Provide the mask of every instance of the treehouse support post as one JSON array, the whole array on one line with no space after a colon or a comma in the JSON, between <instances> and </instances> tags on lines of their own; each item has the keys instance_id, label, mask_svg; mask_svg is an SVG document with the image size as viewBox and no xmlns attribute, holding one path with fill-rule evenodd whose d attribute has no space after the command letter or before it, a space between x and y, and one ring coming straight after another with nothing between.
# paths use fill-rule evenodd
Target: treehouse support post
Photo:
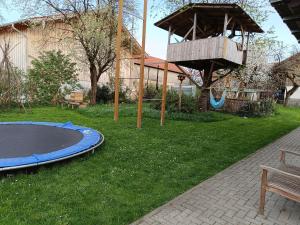
<instances>
[{"instance_id":1,"label":"treehouse support post","mask_svg":"<svg viewBox=\"0 0 300 225\"><path fill-rule=\"evenodd\" d=\"M161 126L163 126L165 122L165 117L166 105L167 87L168 69L168 61L165 61L164 66L164 72L163 83L162 94L161 111ZM169 26L168 37L168 44L172 43L171 42L172 32L172 28L173 27Z\"/></svg>"},{"instance_id":2,"label":"treehouse support post","mask_svg":"<svg viewBox=\"0 0 300 225\"><path fill-rule=\"evenodd\" d=\"M227 29L228 23L228 15L229 14L225 13L224 22L223 35L224 36L226 36Z\"/></svg>"},{"instance_id":3,"label":"treehouse support post","mask_svg":"<svg viewBox=\"0 0 300 225\"><path fill-rule=\"evenodd\" d=\"M195 13L194 16L193 33L193 40L196 40L197 30L197 13Z\"/></svg>"},{"instance_id":4,"label":"treehouse support post","mask_svg":"<svg viewBox=\"0 0 300 225\"><path fill-rule=\"evenodd\" d=\"M172 32L172 28L173 27L169 26L168 37L168 44L172 43L171 42Z\"/></svg>"}]
</instances>

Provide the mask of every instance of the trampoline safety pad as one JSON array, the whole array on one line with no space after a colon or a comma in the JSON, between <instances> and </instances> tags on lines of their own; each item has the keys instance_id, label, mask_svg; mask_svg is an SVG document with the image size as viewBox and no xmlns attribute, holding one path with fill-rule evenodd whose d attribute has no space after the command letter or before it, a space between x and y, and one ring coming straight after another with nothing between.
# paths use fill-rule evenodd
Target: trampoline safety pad
<instances>
[{"instance_id":1,"label":"trampoline safety pad","mask_svg":"<svg viewBox=\"0 0 300 225\"><path fill-rule=\"evenodd\" d=\"M89 128L74 125L70 122L66 123L34 122L0 122L0 171L16 169L36 166L55 162L74 157L78 155L83 154L96 148L102 144L104 140L104 136L99 132Z\"/></svg>"}]
</instances>

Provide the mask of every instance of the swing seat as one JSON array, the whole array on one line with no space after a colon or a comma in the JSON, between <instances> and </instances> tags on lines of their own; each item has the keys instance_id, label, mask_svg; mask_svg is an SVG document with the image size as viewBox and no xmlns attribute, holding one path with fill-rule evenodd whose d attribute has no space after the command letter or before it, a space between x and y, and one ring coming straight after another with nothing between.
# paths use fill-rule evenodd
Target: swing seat
<instances>
[{"instance_id":1,"label":"swing seat","mask_svg":"<svg viewBox=\"0 0 300 225\"><path fill-rule=\"evenodd\" d=\"M212 93L212 90L210 90L210 103L213 108L217 110L218 109L220 109L224 107L225 103L226 95L227 95L227 91L225 90L222 95L221 99L218 102L215 98Z\"/></svg>"}]
</instances>

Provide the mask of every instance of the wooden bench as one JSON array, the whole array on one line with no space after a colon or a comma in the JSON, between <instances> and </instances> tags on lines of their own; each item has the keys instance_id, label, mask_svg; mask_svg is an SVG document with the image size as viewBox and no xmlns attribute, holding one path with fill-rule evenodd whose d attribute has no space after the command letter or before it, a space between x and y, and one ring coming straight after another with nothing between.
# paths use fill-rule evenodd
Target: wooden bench
<instances>
[{"instance_id":1,"label":"wooden bench","mask_svg":"<svg viewBox=\"0 0 300 225\"><path fill-rule=\"evenodd\" d=\"M280 158L281 164L278 168L276 168L265 166L261 166L262 170L261 183L260 204L259 213L264 216L265 200L267 191L275 193L294 201L300 202L300 167L290 165L286 163L286 155L289 154L300 158L300 153L289 151L281 150L281 154Z\"/></svg>"},{"instance_id":2,"label":"wooden bench","mask_svg":"<svg viewBox=\"0 0 300 225\"><path fill-rule=\"evenodd\" d=\"M72 109L75 107L80 107L83 103L84 105L84 94L81 92L73 92L70 94L70 98L65 101L65 103L69 108L71 105Z\"/></svg>"}]
</instances>

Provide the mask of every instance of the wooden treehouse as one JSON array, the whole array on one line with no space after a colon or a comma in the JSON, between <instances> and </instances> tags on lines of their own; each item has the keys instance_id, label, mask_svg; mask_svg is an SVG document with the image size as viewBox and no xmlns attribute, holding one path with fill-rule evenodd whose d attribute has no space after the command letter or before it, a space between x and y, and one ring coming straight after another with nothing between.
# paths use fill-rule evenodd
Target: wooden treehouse
<instances>
[{"instance_id":1,"label":"wooden treehouse","mask_svg":"<svg viewBox=\"0 0 300 225\"><path fill-rule=\"evenodd\" d=\"M169 39L167 55L167 61L186 67L199 70L206 70L213 71L218 69L233 68L246 64L248 46L249 42L249 37L251 33L263 33L263 31L257 23L239 6L235 4L218 4L196 3L191 3L156 23L155 25L169 32ZM177 43L171 43L174 38Z\"/></svg>"}]
</instances>

